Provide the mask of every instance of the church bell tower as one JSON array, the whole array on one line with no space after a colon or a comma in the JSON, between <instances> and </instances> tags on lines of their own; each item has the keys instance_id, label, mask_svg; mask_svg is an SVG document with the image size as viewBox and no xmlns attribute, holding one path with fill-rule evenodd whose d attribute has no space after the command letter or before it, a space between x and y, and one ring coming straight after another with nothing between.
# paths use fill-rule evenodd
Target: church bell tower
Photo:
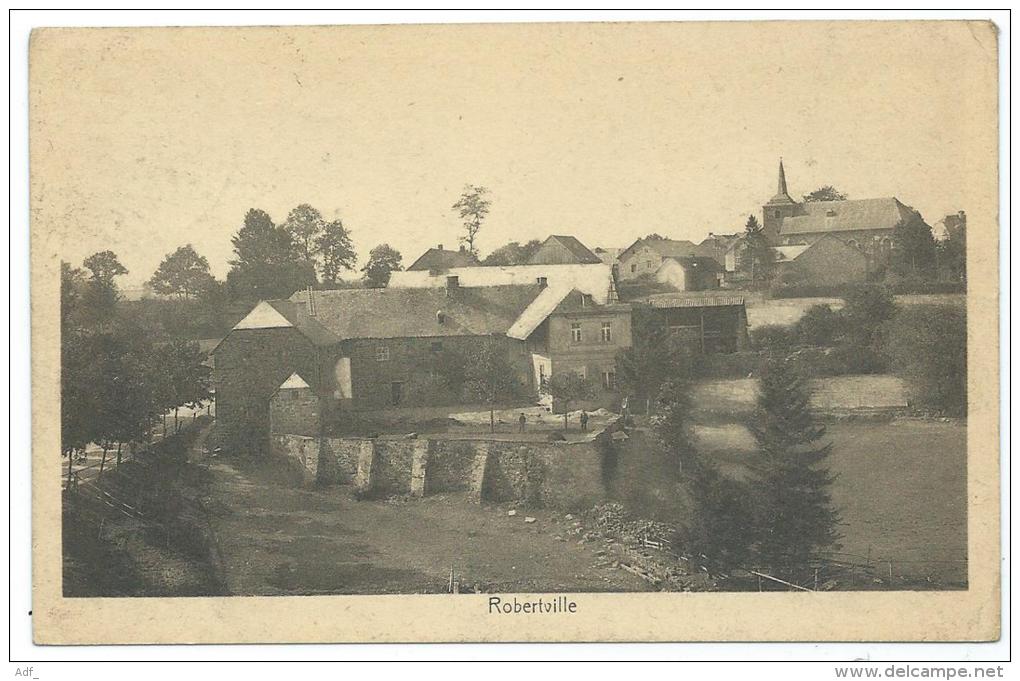
<instances>
[{"instance_id":1,"label":"church bell tower","mask_svg":"<svg viewBox=\"0 0 1020 681\"><path fill-rule=\"evenodd\" d=\"M763 207L763 228L766 236L770 243L776 245L780 243L780 228L784 219L796 214L798 204L789 196L782 158L780 158L779 164L777 193Z\"/></svg>"}]
</instances>

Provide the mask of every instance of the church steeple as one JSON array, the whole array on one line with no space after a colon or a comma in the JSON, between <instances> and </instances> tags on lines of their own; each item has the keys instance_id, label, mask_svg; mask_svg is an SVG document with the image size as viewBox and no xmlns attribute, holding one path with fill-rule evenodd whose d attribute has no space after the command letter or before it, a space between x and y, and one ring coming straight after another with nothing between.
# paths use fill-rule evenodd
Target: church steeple
<instances>
[{"instance_id":1,"label":"church steeple","mask_svg":"<svg viewBox=\"0 0 1020 681\"><path fill-rule=\"evenodd\" d=\"M779 159L777 193L763 207L763 227L768 241L775 246L783 242L781 234L783 221L787 218L793 217L803 211L802 207L789 195L784 166L782 158Z\"/></svg>"},{"instance_id":2,"label":"church steeple","mask_svg":"<svg viewBox=\"0 0 1020 681\"><path fill-rule=\"evenodd\" d=\"M769 202L769 204L793 204L796 202L789 196L782 158L781 157L779 163L778 180L777 193Z\"/></svg>"}]
</instances>

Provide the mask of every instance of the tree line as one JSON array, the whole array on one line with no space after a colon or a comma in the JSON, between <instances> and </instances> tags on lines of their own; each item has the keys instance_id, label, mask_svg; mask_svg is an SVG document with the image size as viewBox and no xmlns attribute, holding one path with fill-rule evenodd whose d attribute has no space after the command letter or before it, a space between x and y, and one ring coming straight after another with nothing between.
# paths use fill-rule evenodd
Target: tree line
<instances>
[{"instance_id":1,"label":"tree line","mask_svg":"<svg viewBox=\"0 0 1020 681\"><path fill-rule=\"evenodd\" d=\"M151 429L162 419L165 433L167 413L174 413L174 429L179 428L178 409L183 406L195 407L209 398L209 368L203 364L205 358L197 343L153 334L120 306L116 278L128 273L112 251L102 251L86 258L80 268L61 262L61 454L68 458L68 475L71 480L75 461L83 458L87 447L94 443L102 449L100 474L106 464L108 454L115 450L117 463L121 462L124 446L131 448L148 441Z\"/></svg>"}]
</instances>

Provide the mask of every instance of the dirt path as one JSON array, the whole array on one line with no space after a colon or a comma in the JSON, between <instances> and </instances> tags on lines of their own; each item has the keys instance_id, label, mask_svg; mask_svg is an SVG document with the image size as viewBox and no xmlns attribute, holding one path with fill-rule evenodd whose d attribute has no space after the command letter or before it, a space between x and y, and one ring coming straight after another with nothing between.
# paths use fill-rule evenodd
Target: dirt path
<instances>
[{"instance_id":1,"label":"dirt path","mask_svg":"<svg viewBox=\"0 0 1020 681\"><path fill-rule=\"evenodd\" d=\"M279 470L251 467L216 457L207 462L212 479L205 506L210 507L229 593L236 595L390 593L446 593L451 567L467 591L510 592L646 591L649 587L642 579L612 566L596 544L581 544L569 532L574 523L561 515L542 509L507 515L507 508L475 504L461 496L431 496L424 499L360 501L353 498L348 487L310 489L293 486ZM536 517L535 523L525 523L526 514Z\"/></svg>"}]
</instances>

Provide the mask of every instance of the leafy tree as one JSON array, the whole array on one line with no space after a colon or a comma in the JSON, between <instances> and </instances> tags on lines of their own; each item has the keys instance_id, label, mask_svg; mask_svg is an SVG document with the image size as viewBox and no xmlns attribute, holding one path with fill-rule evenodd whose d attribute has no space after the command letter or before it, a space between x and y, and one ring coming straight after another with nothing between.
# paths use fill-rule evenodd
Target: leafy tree
<instances>
[{"instance_id":1,"label":"leafy tree","mask_svg":"<svg viewBox=\"0 0 1020 681\"><path fill-rule=\"evenodd\" d=\"M528 264L531 258L541 245L541 241L534 239L522 244L516 241L512 241L498 248L492 252L480 263L485 266L507 266Z\"/></svg>"},{"instance_id":2,"label":"leafy tree","mask_svg":"<svg viewBox=\"0 0 1020 681\"><path fill-rule=\"evenodd\" d=\"M831 185L825 185L815 190L808 194L803 195L803 202L843 201L848 199L848 195L839 191Z\"/></svg>"},{"instance_id":3,"label":"leafy tree","mask_svg":"<svg viewBox=\"0 0 1020 681\"><path fill-rule=\"evenodd\" d=\"M844 322L844 329L849 341L859 347L878 348L881 343L881 330L884 323L893 317L896 312L896 306L892 295L889 290L882 286L874 284L862 284L852 288L845 297L845 304L840 314Z\"/></svg>"},{"instance_id":4,"label":"leafy tree","mask_svg":"<svg viewBox=\"0 0 1020 681\"><path fill-rule=\"evenodd\" d=\"M234 297L246 300L262 300L288 297L295 291L316 282L314 265L305 259L288 231L275 225L268 214L258 209L250 209L245 217L244 225L232 238L235 254L227 280Z\"/></svg>"},{"instance_id":5,"label":"leafy tree","mask_svg":"<svg viewBox=\"0 0 1020 681\"><path fill-rule=\"evenodd\" d=\"M91 274L83 293L81 309L97 324L110 323L115 313L115 307L119 297L119 292L115 281L115 277L127 274L128 270L120 263L116 255L111 251L107 250L92 255L84 260L83 265Z\"/></svg>"},{"instance_id":6,"label":"leafy tree","mask_svg":"<svg viewBox=\"0 0 1020 681\"><path fill-rule=\"evenodd\" d=\"M689 354L670 334L668 329L653 315L635 309L632 314L633 340L632 347L619 350L616 359L616 376L621 389L630 395L645 400L646 404L657 396L663 383L671 379L685 379L691 371Z\"/></svg>"},{"instance_id":7,"label":"leafy tree","mask_svg":"<svg viewBox=\"0 0 1020 681\"><path fill-rule=\"evenodd\" d=\"M478 254L476 243L477 236L490 209L491 200L487 198L489 190L482 186L466 184L459 200L452 206L462 220L466 232L464 236L460 237L460 241L466 245L469 252L477 258Z\"/></svg>"},{"instance_id":8,"label":"leafy tree","mask_svg":"<svg viewBox=\"0 0 1020 681\"><path fill-rule=\"evenodd\" d=\"M487 342L478 346L467 358L463 388L465 399L481 402L490 406L490 430L495 432L494 414L495 404L520 399L524 391L516 371L510 362L503 344L495 337L491 337Z\"/></svg>"},{"instance_id":9,"label":"leafy tree","mask_svg":"<svg viewBox=\"0 0 1020 681\"><path fill-rule=\"evenodd\" d=\"M167 407L172 409L174 414L174 431L179 430L178 412L181 406L196 408L209 397L210 368L204 364L205 357L196 342L184 340L174 340L162 346L158 352L161 362L167 373L168 399Z\"/></svg>"},{"instance_id":10,"label":"leafy tree","mask_svg":"<svg viewBox=\"0 0 1020 681\"><path fill-rule=\"evenodd\" d=\"M889 322L886 348L893 370L907 381L916 404L939 409L954 414L965 415L967 407L967 329L965 309L946 305L919 305L904 308Z\"/></svg>"},{"instance_id":11,"label":"leafy tree","mask_svg":"<svg viewBox=\"0 0 1020 681\"><path fill-rule=\"evenodd\" d=\"M344 226L340 219L325 223L321 233L316 237L315 247L321 261L321 271L323 283L334 287L340 279L341 270L352 270L357 259L348 230Z\"/></svg>"},{"instance_id":12,"label":"leafy tree","mask_svg":"<svg viewBox=\"0 0 1020 681\"><path fill-rule=\"evenodd\" d=\"M384 243L375 247L370 251L368 261L361 271L365 273L366 285L371 288L381 288L387 286L392 272L402 270L402 256L399 251Z\"/></svg>"},{"instance_id":13,"label":"leafy tree","mask_svg":"<svg viewBox=\"0 0 1020 681\"><path fill-rule=\"evenodd\" d=\"M667 237L663 236L658 233L651 233L642 238L646 241L662 241L667 240Z\"/></svg>"},{"instance_id":14,"label":"leafy tree","mask_svg":"<svg viewBox=\"0 0 1020 681\"><path fill-rule=\"evenodd\" d=\"M545 392L552 396L554 403L562 404L564 419L564 430L568 429L568 416L571 404L582 400L591 399L595 393L594 387L590 381L579 374L571 371L560 371L548 377L544 387Z\"/></svg>"},{"instance_id":15,"label":"leafy tree","mask_svg":"<svg viewBox=\"0 0 1020 681\"><path fill-rule=\"evenodd\" d=\"M83 266L90 271L93 280L109 286L113 286L114 277L127 274L128 270L120 263L115 253L109 250L95 253L84 260Z\"/></svg>"},{"instance_id":16,"label":"leafy tree","mask_svg":"<svg viewBox=\"0 0 1020 681\"><path fill-rule=\"evenodd\" d=\"M752 288L759 288L767 283L771 279L775 265L775 254L768 241L763 228L754 215L750 215L745 225L744 242L744 248L740 251L739 268L750 275Z\"/></svg>"},{"instance_id":17,"label":"leafy tree","mask_svg":"<svg viewBox=\"0 0 1020 681\"><path fill-rule=\"evenodd\" d=\"M894 227L892 237L893 247L890 264L893 272L901 276L918 276L924 278L932 278L935 274L936 247L930 226L926 224L920 214L915 211L907 218L901 219Z\"/></svg>"},{"instance_id":18,"label":"leafy tree","mask_svg":"<svg viewBox=\"0 0 1020 681\"><path fill-rule=\"evenodd\" d=\"M695 456L694 438L690 416L691 409L690 384L682 377L673 377L662 382L657 397L657 411L651 420L652 429L662 446L674 459L678 471L682 471L694 462Z\"/></svg>"},{"instance_id":19,"label":"leafy tree","mask_svg":"<svg viewBox=\"0 0 1020 681\"><path fill-rule=\"evenodd\" d=\"M826 428L816 424L808 408L809 395L804 380L780 358L768 362L760 377L757 407L748 426L756 441L758 478L754 484L760 511L757 547L758 558L768 568L794 576L806 571L809 562L820 557L822 552L836 545L839 536L836 529L840 518L831 501L830 488L834 478L825 465L832 444L821 444Z\"/></svg>"},{"instance_id":20,"label":"leafy tree","mask_svg":"<svg viewBox=\"0 0 1020 681\"><path fill-rule=\"evenodd\" d=\"M832 346L840 334L842 328L841 317L829 305L820 304L809 307L794 326L794 332L800 343L813 346Z\"/></svg>"},{"instance_id":21,"label":"leafy tree","mask_svg":"<svg viewBox=\"0 0 1020 681\"><path fill-rule=\"evenodd\" d=\"M302 255L305 261L312 262L316 252L316 241L324 230L326 223L320 211L308 204L301 204L289 212L283 227L288 233Z\"/></svg>"},{"instance_id":22,"label":"leafy tree","mask_svg":"<svg viewBox=\"0 0 1020 681\"><path fill-rule=\"evenodd\" d=\"M85 274L82 270L62 261L61 266L61 329L65 334L76 322L76 318L81 306L86 285Z\"/></svg>"},{"instance_id":23,"label":"leafy tree","mask_svg":"<svg viewBox=\"0 0 1020 681\"><path fill-rule=\"evenodd\" d=\"M183 300L198 296L201 292L211 286L214 280L210 273L207 259L196 252L190 243L165 256L154 274L148 282L154 292L162 295L173 296Z\"/></svg>"}]
</instances>

